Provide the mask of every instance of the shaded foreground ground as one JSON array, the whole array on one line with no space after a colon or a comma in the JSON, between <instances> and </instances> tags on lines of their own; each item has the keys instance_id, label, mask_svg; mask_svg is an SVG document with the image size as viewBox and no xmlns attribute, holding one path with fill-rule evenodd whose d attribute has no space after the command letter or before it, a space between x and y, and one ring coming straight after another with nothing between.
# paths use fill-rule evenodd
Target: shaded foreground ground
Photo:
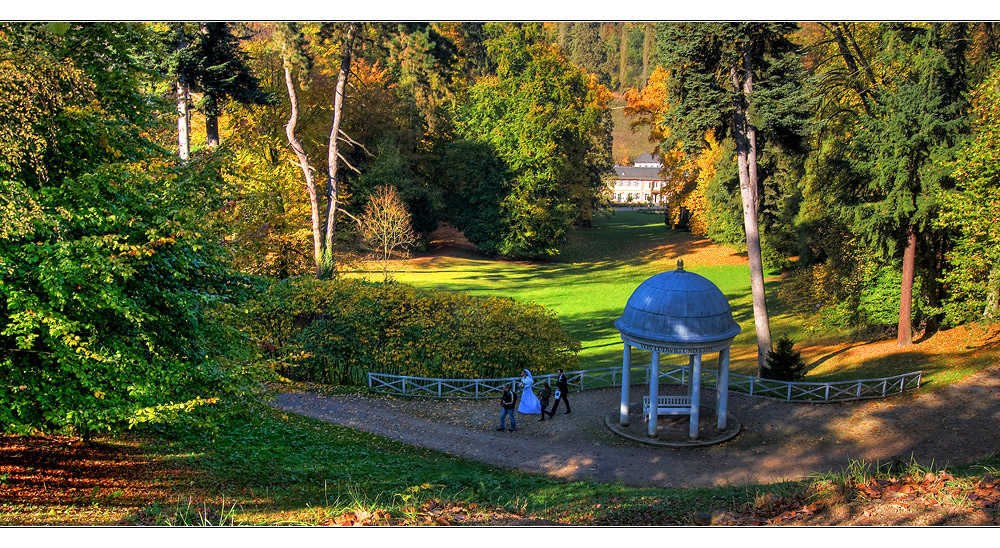
<instances>
[{"instance_id":1,"label":"shaded foreground ground","mask_svg":"<svg viewBox=\"0 0 1000 548\"><path fill-rule=\"evenodd\" d=\"M601 422L601 413L618 402L615 389L571 394L574 413L543 422L521 415L518 432L495 432L496 402L433 401L351 396L324 396L306 392L281 394L277 403L281 407L400 440L488 462L569 479L584 478L656 486L721 485L801 477L812 472L843 468L849 459L889 459L889 449L912 447L915 459L935 466L975 462L997 447L996 426L1000 372L996 366L958 386L881 402L806 406L734 396L734 410L747 426L738 438L719 446L688 451L639 445L613 436ZM937 470L864 481L819 482L773 490L748 485L749 505L724 503L728 498L696 491L603 497L606 508L582 513L564 495L562 505L528 511L438 498L421 501L409 517L364 508L337 509L320 507L305 506L291 514L297 521L333 525L545 525L569 523L590 525L775 524L804 525L997 525L1000 497L995 458L987 469L975 468L971 482ZM189 455L159 452L141 441L83 442L77 438L0 436L0 523L80 525L221 523L220 509L239 503L238 523L282 523L287 511L301 506L234 486L232 474L215 477L208 467L184 465ZM253 489L268 485L266 470L296 472L266 445L240 453L225 462L241 474L265 474L249 484ZM330 451L321 438L286 437L294 430L279 430L273 441L311 444L291 449L291 453ZM601 487L566 483L565 492L588 498ZM706 502L684 511L690 494ZM271 458L243 460L260 449ZM246 441L246 431L239 431L235 438ZM303 487L292 478L291 491Z\"/></svg>"}]
</instances>

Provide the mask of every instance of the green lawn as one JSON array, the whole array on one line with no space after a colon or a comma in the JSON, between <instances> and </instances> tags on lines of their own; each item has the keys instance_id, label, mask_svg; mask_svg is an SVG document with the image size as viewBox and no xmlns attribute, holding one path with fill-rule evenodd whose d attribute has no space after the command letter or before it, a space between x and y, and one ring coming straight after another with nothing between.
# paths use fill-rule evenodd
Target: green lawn
<instances>
[{"instance_id":1,"label":"green lawn","mask_svg":"<svg viewBox=\"0 0 1000 548\"><path fill-rule=\"evenodd\" d=\"M733 371L750 374L756 370L756 346L753 326L748 267L737 254L687 232L670 230L663 222L662 214L638 212L617 212L611 217L596 221L593 228L575 230L567 247L559 257L547 262L511 262L472 257L437 257L431 261L414 262L406 269L393 273L396 280L420 287L464 291L478 295L504 296L539 303L554 311L568 332L582 342L580 368L587 369L621 365L621 340L613 323L621 314L629 296L646 279L662 271L675 269L677 258L684 258L686 269L704 276L714 282L730 300L736 320L743 329L734 344ZM777 306L771 298L772 330L776 335L787 334L799 341L804 337L800 322ZM768 289L773 296L775 282L768 282ZM684 358L669 358L681 364ZM636 354L636 360L649 359Z\"/></svg>"}]
</instances>

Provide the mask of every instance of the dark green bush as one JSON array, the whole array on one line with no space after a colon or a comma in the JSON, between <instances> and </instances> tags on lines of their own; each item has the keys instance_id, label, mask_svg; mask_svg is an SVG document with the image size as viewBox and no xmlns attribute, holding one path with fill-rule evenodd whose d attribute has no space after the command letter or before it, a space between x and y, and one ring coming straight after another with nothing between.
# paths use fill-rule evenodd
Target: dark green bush
<instances>
[{"instance_id":1,"label":"dark green bush","mask_svg":"<svg viewBox=\"0 0 1000 548\"><path fill-rule=\"evenodd\" d=\"M761 371L761 377L782 381L794 381L803 377L805 365L799 352L793 350L793 341L787 336L778 338L774 349L768 353L766 364Z\"/></svg>"},{"instance_id":2,"label":"dark green bush","mask_svg":"<svg viewBox=\"0 0 1000 548\"><path fill-rule=\"evenodd\" d=\"M524 367L538 373L574 367L579 344L564 331L553 313L539 305L505 298L487 298L443 291L420 290L401 283L377 283L354 279L320 280L299 278L272 285L268 300L257 303L251 327L265 351L265 357L279 373L293 379L343 384L364 384L368 372L439 378L488 378L517 376Z\"/></svg>"}]
</instances>

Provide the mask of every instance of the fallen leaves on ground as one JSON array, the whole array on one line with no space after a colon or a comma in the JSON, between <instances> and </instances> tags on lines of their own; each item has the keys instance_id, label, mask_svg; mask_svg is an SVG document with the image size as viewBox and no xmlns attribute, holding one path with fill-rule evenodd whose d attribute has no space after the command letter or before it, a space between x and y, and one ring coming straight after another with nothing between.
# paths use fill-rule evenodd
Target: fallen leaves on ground
<instances>
[{"instance_id":1,"label":"fallen leaves on ground","mask_svg":"<svg viewBox=\"0 0 1000 548\"><path fill-rule=\"evenodd\" d=\"M738 514L713 515L710 520L702 516L705 525L973 525L1000 525L1000 485L989 473L976 482L958 480L946 471L894 478L872 478L865 481L848 480L840 488L828 482L816 482L810 492L793 497L778 497L771 495L760 497L755 505Z\"/></svg>"},{"instance_id":2,"label":"fallen leaves on ground","mask_svg":"<svg viewBox=\"0 0 1000 548\"><path fill-rule=\"evenodd\" d=\"M510 526L525 525L561 525L550 520L532 518L513 513L497 507L481 506L472 503L432 499L423 502L419 505L406 507L398 511L391 512L381 509L356 509L323 521L319 524L326 526L443 526L466 525Z\"/></svg>"}]
</instances>

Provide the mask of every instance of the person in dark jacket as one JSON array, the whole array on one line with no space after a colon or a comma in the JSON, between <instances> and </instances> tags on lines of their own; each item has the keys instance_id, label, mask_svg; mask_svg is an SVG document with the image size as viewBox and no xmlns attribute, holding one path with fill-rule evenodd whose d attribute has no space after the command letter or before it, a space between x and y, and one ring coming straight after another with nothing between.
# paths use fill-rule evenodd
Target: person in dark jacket
<instances>
[{"instance_id":1,"label":"person in dark jacket","mask_svg":"<svg viewBox=\"0 0 1000 548\"><path fill-rule=\"evenodd\" d=\"M549 404L552 391L551 387L547 379L539 395L540 402L542 411L540 421L544 421L546 413L547 413L546 409Z\"/></svg>"},{"instance_id":2,"label":"person in dark jacket","mask_svg":"<svg viewBox=\"0 0 1000 548\"><path fill-rule=\"evenodd\" d=\"M499 431L503 431L507 416L509 415L511 426L510 431L516 431L516 425L514 409L516 397L514 392L510 388L509 384L503 387L504 391L500 401L502 409L499 427L495 430Z\"/></svg>"},{"instance_id":3,"label":"person in dark jacket","mask_svg":"<svg viewBox=\"0 0 1000 548\"><path fill-rule=\"evenodd\" d=\"M562 370L558 368L557 372L558 376L556 386L555 397L555 401L552 408L548 413L549 417L552 418L560 402L564 402L566 409L565 414L572 413L568 399L568 385L566 377Z\"/></svg>"}]
</instances>

